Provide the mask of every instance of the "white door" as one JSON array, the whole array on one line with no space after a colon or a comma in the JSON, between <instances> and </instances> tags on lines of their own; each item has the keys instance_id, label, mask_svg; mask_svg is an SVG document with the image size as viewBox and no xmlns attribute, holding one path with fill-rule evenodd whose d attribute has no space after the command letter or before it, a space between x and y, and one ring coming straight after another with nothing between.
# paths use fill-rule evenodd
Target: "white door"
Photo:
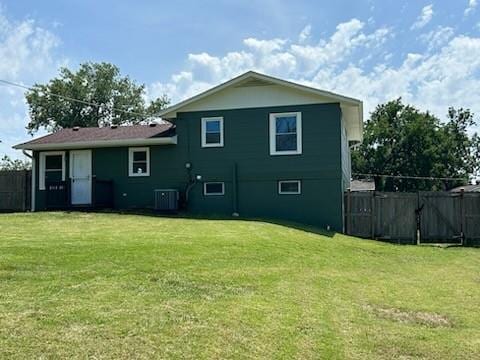
<instances>
[{"instance_id":1,"label":"white door","mask_svg":"<svg viewBox=\"0 0 480 360\"><path fill-rule=\"evenodd\" d=\"M84 205L91 204L92 190L92 173L91 150L76 150L74 151L70 151L70 167L71 189L71 201L72 205Z\"/></svg>"}]
</instances>

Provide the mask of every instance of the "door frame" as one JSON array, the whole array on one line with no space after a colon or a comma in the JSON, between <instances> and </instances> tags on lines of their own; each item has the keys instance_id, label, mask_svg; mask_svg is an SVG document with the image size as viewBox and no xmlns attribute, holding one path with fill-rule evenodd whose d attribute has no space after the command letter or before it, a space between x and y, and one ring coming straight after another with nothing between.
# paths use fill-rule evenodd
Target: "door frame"
<instances>
[{"instance_id":1,"label":"door frame","mask_svg":"<svg viewBox=\"0 0 480 360\"><path fill-rule=\"evenodd\" d=\"M93 184L92 165L92 149L85 149L83 150L71 150L69 153L69 167L70 189L70 201L71 205L76 206L88 205L89 206L93 204L93 189L92 182ZM77 204L73 204L73 193L74 189L73 180L73 169L74 163L72 153L84 153L88 154L89 160L89 172L88 187L90 191L90 197L89 195L90 201L87 203Z\"/></svg>"}]
</instances>

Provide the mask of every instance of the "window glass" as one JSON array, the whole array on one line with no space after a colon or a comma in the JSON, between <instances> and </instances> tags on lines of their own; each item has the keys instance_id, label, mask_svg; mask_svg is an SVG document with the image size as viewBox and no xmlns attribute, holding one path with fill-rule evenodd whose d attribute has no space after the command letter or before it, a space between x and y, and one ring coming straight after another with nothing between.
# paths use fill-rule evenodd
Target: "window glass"
<instances>
[{"instance_id":1,"label":"window glass","mask_svg":"<svg viewBox=\"0 0 480 360\"><path fill-rule=\"evenodd\" d=\"M205 124L205 140L206 144L219 144L221 141L221 132L220 134L221 129L220 120L207 120Z\"/></svg>"},{"instance_id":2,"label":"window glass","mask_svg":"<svg viewBox=\"0 0 480 360\"><path fill-rule=\"evenodd\" d=\"M147 165L146 161L140 162L136 162L134 161L132 165L132 172L138 174L143 174L147 172Z\"/></svg>"},{"instance_id":3,"label":"window glass","mask_svg":"<svg viewBox=\"0 0 480 360\"><path fill-rule=\"evenodd\" d=\"M48 170L62 170L62 155L46 155L45 160L45 169Z\"/></svg>"},{"instance_id":4,"label":"window glass","mask_svg":"<svg viewBox=\"0 0 480 360\"><path fill-rule=\"evenodd\" d=\"M224 183L222 182L213 182L211 183L205 183L204 187L204 191L205 195L223 195L224 191Z\"/></svg>"},{"instance_id":5,"label":"window glass","mask_svg":"<svg viewBox=\"0 0 480 360\"><path fill-rule=\"evenodd\" d=\"M221 139L221 137L220 133L209 133L207 132L205 137L206 143L207 144L216 144L220 143Z\"/></svg>"},{"instance_id":6,"label":"window glass","mask_svg":"<svg viewBox=\"0 0 480 360\"><path fill-rule=\"evenodd\" d=\"M277 134L282 134L295 133L296 135L296 116L277 116L276 119L276 128Z\"/></svg>"},{"instance_id":7,"label":"window glass","mask_svg":"<svg viewBox=\"0 0 480 360\"><path fill-rule=\"evenodd\" d=\"M206 123L206 132L209 133L213 132L214 133L219 133L220 131L220 121L218 120L208 120Z\"/></svg>"},{"instance_id":8,"label":"window glass","mask_svg":"<svg viewBox=\"0 0 480 360\"><path fill-rule=\"evenodd\" d=\"M146 152L147 151L135 151L133 154L133 161L136 162L146 162L147 157Z\"/></svg>"},{"instance_id":9,"label":"window glass","mask_svg":"<svg viewBox=\"0 0 480 360\"><path fill-rule=\"evenodd\" d=\"M289 115L287 116L275 116L275 128L276 132L275 137L275 151L281 152L282 151L297 151L297 117L294 115Z\"/></svg>"}]
</instances>

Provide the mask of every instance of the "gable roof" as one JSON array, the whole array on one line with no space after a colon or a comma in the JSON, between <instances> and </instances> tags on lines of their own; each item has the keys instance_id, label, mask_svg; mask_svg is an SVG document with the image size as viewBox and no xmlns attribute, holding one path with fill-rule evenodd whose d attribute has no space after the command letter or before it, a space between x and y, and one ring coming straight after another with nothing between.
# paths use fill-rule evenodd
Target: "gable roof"
<instances>
[{"instance_id":1,"label":"gable roof","mask_svg":"<svg viewBox=\"0 0 480 360\"><path fill-rule=\"evenodd\" d=\"M85 147L103 147L114 146L170 143L171 139L175 134L175 126L167 121L160 124L141 125L102 127L94 127L62 129L48 135L14 146L15 149L41 150L66 149L71 149Z\"/></svg>"},{"instance_id":2,"label":"gable roof","mask_svg":"<svg viewBox=\"0 0 480 360\"><path fill-rule=\"evenodd\" d=\"M223 110L229 108L242 108L267 106L282 105L297 105L311 103L339 103L342 109L342 113L346 126L348 140L363 141L363 103L359 100L341 95L262 74L253 71L249 71L241 75L201 93L178 103L161 111L159 115L167 119L173 119L177 117L177 112L203 110ZM264 94L271 93L270 97L259 98L258 93L253 89L262 89ZM211 98L221 98L223 94L226 99L215 102ZM280 91L289 90L290 94L281 94ZM243 92L239 92L239 88L245 88ZM225 96L228 91L232 93ZM238 91L233 92L233 88Z\"/></svg>"}]
</instances>

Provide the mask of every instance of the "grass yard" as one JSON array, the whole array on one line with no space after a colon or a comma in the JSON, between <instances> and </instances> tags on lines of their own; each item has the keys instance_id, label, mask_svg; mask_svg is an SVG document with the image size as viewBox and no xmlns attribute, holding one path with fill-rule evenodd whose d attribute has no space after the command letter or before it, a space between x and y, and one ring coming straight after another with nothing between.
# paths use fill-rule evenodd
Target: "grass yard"
<instances>
[{"instance_id":1,"label":"grass yard","mask_svg":"<svg viewBox=\"0 0 480 360\"><path fill-rule=\"evenodd\" d=\"M206 220L127 215L126 214L60 213L0 214L0 358L171 358L214 359L218 358L377 359L403 358L458 359L480 359L480 249L397 246L332 234L320 234L308 228L300 229L263 222L235 220Z\"/></svg>"}]
</instances>

